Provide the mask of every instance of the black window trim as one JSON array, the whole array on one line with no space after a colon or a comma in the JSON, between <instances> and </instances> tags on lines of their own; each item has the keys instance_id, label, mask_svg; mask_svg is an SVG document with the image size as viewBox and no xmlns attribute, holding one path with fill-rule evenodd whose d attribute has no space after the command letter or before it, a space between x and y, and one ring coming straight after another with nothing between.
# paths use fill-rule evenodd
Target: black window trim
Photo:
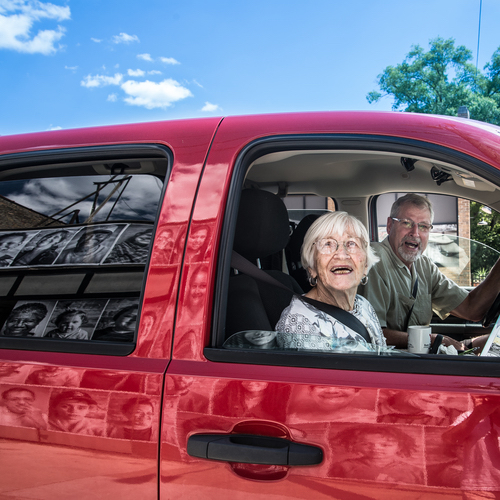
<instances>
[{"instance_id":1,"label":"black window trim","mask_svg":"<svg viewBox=\"0 0 500 500\"><path fill-rule=\"evenodd\" d=\"M409 156L427 157L431 160L454 164L488 180L499 186L500 172L491 165L456 150L424 141L379 135L370 136L362 134L301 134L299 135L280 135L258 139L248 144L240 153L235 163L231 184L226 202L217 267L217 277L214 295L211 336L209 346L204 349L204 356L211 362L235 363L349 370L394 373L407 373L486 377L500 376L500 360L472 357L461 359L454 356L420 355L407 357L354 355L328 353L288 352L276 350L264 351L225 349L220 348L224 338L227 296L230 271L230 263L240 195L246 173L251 164L258 158L270 153L297 150L341 150L378 151Z\"/></svg>"},{"instance_id":2,"label":"black window trim","mask_svg":"<svg viewBox=\"0 0 500 500\"><path fill-rule=\"evenodd\" d=\"M0 171L20 169L22 174L32 172L43 166L61 165L76 168L82 163L88 164L93 161L102 162L108 159L128 161L145 158L152 159L162 159L167 161L167 171L164 179L162 191L159 198L157 216L153 224L153 242L156 231L159 217L169 178L172 170L174 155L170 148L162 144L148 143L138 144L120 144L50 149L0 155ZM131 354L136 350L138 332L146 283L147 272L149 265L150 254L144 268L144 275L140 292L139 306L134 341L130 343L126 343L102 341L45 339L44 338L0 337L0 349L85 354L92 354L116 356L126 356ZM111 266L108 271L114 272L119 266ZM118 293L116 298L123 298ZM58 267L59 272L63 268Z\"/></svg>"}]
</instances>

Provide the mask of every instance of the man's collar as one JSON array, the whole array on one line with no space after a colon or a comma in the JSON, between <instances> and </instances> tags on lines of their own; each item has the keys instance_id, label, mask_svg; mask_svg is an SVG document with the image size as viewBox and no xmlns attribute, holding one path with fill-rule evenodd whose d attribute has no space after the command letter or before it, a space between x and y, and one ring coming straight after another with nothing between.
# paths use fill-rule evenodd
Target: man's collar
<instances>
[{"instance_id":1,"label":"man's collar","mask_svg":"<svg viewBox=\"0 0 500 500\"><path fill-rule=\"evenodd\" d=\"M394 251L389 241L389 237L388 236L380 243L386 248L391 259L394 265L395 265L400 268L404 268L410 271L406 265L398 256Z\"/></svg>"}]
</instances>

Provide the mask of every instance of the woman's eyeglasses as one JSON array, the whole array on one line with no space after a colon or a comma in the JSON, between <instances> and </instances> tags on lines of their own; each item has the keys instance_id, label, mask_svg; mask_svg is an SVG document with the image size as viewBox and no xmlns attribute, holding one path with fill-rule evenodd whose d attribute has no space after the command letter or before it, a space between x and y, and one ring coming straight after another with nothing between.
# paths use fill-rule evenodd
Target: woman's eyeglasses
<instances>
[{"instance_id":1,"label":"woman's eyeglasses","mask_svg":"<svg viewBox=\"0 0 500 500\"><path fill-rule=\"evenodd\" d=\"M340 245L342 245L347 253L352 254L357 253L362 251L362 247L359 241L352 239L339 243L338 241L332 238L325 238L315 242L314 244L320 254L327 254L325 255L333 254L337 251Z\"/></svg>"}]
</instances>

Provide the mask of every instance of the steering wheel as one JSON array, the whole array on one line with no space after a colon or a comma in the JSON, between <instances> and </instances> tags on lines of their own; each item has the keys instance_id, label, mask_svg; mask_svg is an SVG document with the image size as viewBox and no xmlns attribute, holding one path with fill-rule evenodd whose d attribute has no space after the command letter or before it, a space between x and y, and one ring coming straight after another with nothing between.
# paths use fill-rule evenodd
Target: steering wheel
<instances>
[{"instance_id":1,"label":"steering wheel","mask_svg":"<svg viewBox=\"0 0 500 500\"><path fill-rule=\"evenodd\" d=\"M496 322L496 321L500 314L500 292L484 317L482 322L482 326L486 328L490 326L491 323Z\"/></svg>"}]
</instances>

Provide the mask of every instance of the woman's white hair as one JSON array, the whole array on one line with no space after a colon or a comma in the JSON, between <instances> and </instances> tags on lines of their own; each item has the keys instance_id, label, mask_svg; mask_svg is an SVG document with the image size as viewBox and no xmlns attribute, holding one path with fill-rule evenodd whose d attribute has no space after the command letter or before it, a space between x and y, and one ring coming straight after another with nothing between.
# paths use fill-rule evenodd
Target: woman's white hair
<instances>
[{"instance_id":1,"label":"woman's white hair","mask_svg":"<svg viewBox=\"0 0 500 500\"><path fill-rule=\"evenodd\" d=\"M373 265L379 261L379 257L375 254L370 245L368 233L365 227L359 220L346 212L340 211L325 214L318 218L310 227L306 233L301 250L301 261L303 267L310 276L310 269L315 270L315 263L314 254L315 250L314 243L324 238L327 238L337 234L342 235L347 232L361 240L363 249L365 250L367 259L367 273Z\"/></svg>"}]
</instances>

